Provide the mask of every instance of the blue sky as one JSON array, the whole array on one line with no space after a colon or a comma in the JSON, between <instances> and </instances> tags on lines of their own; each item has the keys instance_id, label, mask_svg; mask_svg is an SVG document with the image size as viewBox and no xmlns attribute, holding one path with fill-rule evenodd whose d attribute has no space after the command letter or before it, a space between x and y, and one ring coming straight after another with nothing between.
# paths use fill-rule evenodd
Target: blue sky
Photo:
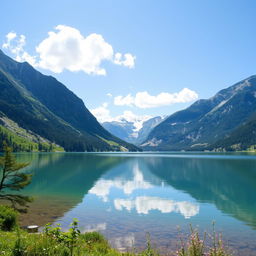
<instances>
[{"instance_id":1,"label":"blue sky","mask_svg":"<svg viewBox=\"0 0 256 256\"><path fill-rule=\"evenodd\" d=\"M103 120L123 115L124 110L126 115L143 116L168 115L189 105L197 98L208 98L212 96L218 91L256 73L256 49L255 17L256 1L203 0L187 1L178 0L152 1L148 0L132 1L122 1L98 0L90 1L46 0L42 1L24 0L2 0L1 7L0 46L6 54L21 61L28 60L34 61L34 66L43 73L54 76L84 100L86 106ZM12 33L9 44L6 35ZM122 53L121 58L118 57L117 53ZM52 64L52 57L56 63ZM47 33L52 32L52 37Z\"/></svg>"}]
</instances>

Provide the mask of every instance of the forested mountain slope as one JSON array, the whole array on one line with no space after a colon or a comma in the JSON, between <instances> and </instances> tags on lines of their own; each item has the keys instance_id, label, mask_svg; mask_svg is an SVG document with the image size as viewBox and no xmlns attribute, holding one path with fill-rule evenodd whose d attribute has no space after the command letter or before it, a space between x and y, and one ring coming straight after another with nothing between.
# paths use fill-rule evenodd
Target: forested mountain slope
<instances>
[{"instance_id":1,"label":"forested mountain slope","mask_svg":"<svg viewBox=\"0 0 256 256\"><path fill-rule=\"evenodd\" d=\"M54 78L50 76L46 76L37 71L27 63L20 63L13 60L0 51L0 111L7 117L12 120L25 130L31 131L46 139L63 147L68 151L94 151L129 150L133 151L138 150L138 148L114 136L107 131L98 123L96 119L88 110L81 99Z\"/></svg>"}]
</instances>

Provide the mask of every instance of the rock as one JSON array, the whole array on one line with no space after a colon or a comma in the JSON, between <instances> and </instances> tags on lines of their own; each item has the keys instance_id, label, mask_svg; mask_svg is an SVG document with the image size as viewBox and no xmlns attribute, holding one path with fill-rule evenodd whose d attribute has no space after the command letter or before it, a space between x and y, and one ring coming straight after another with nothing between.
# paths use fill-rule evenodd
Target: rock
<instances>
[{"instance_id":1,"label":"rock","mask_svg":"<svg viewBox=\"0 0 256 256\"><path fill-rule=\"evenodd\" d=\"M27 229L29 233L34 233L38 232L38 228L40 228L36 225L30 225L26 227L28 228Z\"/></svg>"}]
</instances>

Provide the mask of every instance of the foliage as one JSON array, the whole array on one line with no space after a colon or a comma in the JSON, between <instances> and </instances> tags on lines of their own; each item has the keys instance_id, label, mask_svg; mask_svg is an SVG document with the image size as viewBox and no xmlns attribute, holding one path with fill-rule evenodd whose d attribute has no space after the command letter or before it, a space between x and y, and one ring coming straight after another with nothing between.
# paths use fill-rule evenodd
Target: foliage
<instances>
[{"instance_id":1,"label":"foliage","mask_svg":"<svg viewBox=\"0 0 256 256\"><path fill-rule=\"evenodd\" d=\"M17 238L15 242L13 249L12 247L12 252L13 256L21 256L25 255L26 250L26 246L24 240L21 239L20 229L18 227L17 232Z\"/></svg>"},{"instance_id":2,"label":"foliage","mask_svg":"<svg viewBox=\"0 0 256 256\"><path fill-rule=\"evenodd\" d=\"M212 145L211 149L220 149L230 151L245 151L243 150L252 151L256 151L256 112L250 119L248 122L244 123L241 125L236 129L226 138L222 139L218 141L213 145Z\"/></svg>"},{"instance_id":3,"label":"foliage","mask_svg":"<svg viewBox=\"0 0 256 256\"><path fill-rule=\"evenodd\" d=\"M8 206L2 205L0 205L0 230L9 231L13 230L17 225L17 212L15 210Z\"/></svg>"},{"instance_id":4,"label":"foliage","mask_svg":"<svg viewBox=\"0 0 256 256\"><path fill-rule=\"evenodd\" d=\"M28 166L28 163L18 163L15 157L12 152L11 148L5 145L4 147L5 153L4 151L4 156L0 157L0 199L6 200L10 201L13 207L17 209L17 204L21 206L26 206L27 203L31 201L31 198L27 196L12 194L13 193L6 194L6 192L13 191L18 191L22 189L30 183L32 178L32 174L25 173L22 169ZM18 209L21 210L26 210L24 209Z\"/></svg>"},{"instance_id":5,"label":"foliage","mask_svg":"<svg viewBox=\"0 0 256 256\"><path fill-rule=\"evenodd\" d=\"M78 221L75 219L74 219L70 226L72 226L71 227L68 232L63 232L62 233L61 228L58 224L56 227L53 227L49 224L47 224L44 230L45 234L55 240L59 243L63 243L69 250L70 251L70 255L73 256L73 254L75 246L77 246L77 239L80 234L80 230L78 228Z\"/></svg>"},{"instance_id":6,"label":"foliage","mask_svg":"<svg viewBox=\"0 0 256 256\"><path fill-rule=\"evenodd\" d=\"M58 151L63 151L63 148L60 147L55 144L47 142L40 142L40 140L36 140L34 141L24 137L18 135L6 128L0 125L0 145L1 145L3 145L3 142L7 142L5 143L12 148L14 152L24 152L41 151L45 152ZM0 152L4 151L3 147L0 146Z\"/></svg>"},{"instance_id":7,"label":"foliage","mask_svg":"<svg viewBox=\"0 0 256 256\"><path fill-rule=\"evenodd\" d=\"M82 238L86 241L92 243L106 243L106 240L103 235L95 231L93 232L89 232L82 234L81 235Z\"/></svg>"},{"instance_id":8,"label":"foliage","mask_svg":"<svg viewBox=\"0 0 256 256\"><path fill-rule=\"evenodd\" d=\"M203 239L201 239L198 231L196 230L191 226L191 233L186 243L185 243L183 239L181 237L181 244L180 249L176 252L176 256L231 256L231 252L230 254L227 249L224 248L221 236L222 235L216 234L213 224L213 233L214 234L210 235L211 245L207 246L206 243L206 239L207 235L205 232Z\"/></svg>"},{"instance_id":9,"label":"foliage","mask_svg":"<svg viewBox=\"0 0 256 256\"><path fill-rule=\"evenodd\" d=\"M147 241L146 250L139 252L127 252L123 253L111 248L105 238L97 232L92 232L81 234L77 226L77 220L74 219L68 232L63 232L60 226L58 225L54 227L48 224L42 233L38 234L29 234L24 231L17 230L17 232L0 232L0 254L7 256L72 256L82 256L84 255L97 256L161 256L158 252L152 248L149 235L147 237ZM232 256L224 248L222 244L221 237L214 232L212 238L212 246L205 246L205 240L201 240L197 231L191 228L191 233L186 244L182 239L181 247L176 253L177 256ZM175 255L173 253L167 255Z\"/></svg>"}]
</instances>

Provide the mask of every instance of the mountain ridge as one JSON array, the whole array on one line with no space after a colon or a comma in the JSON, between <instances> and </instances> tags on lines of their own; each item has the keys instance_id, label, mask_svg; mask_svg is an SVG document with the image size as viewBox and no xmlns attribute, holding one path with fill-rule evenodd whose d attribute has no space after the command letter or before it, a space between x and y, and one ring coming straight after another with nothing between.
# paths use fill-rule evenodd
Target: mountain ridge
<instances>
[{"instance_id":1,"label":"mountain ridge","mask_svg":"<svg viewBox=\"0 0 256 256\"><path fill-rule=\"evenodd\" d=\"M30 130L54 143L64 147L68 151L111 151L128 150L137 151L139 149L133 145L125 142L111 134L103 128L85 106L83 101L61 83L51 76L47 76L42 74L27 63L20 63L13 60L7 56L0 50L0 85L1 89L0 102L0 109L6 116L25 129Z\"/></svg>"},{"instance_id":2,"label":"mountain ridge","mask_svg":"<svg viewBox=\"0 0 256 256\"><path fill-rule=\"evenodd\" d=\"M120 120L104 122L102 124L103 127L111 133L125 141L138 145L145 140L148 135L153 128L165 119L165 117L157 116L146 119L144 122L142 119L138 125L138 120L133 121L129 120L127 120L124 118Z\"/></svg>"},{"instance_id":3,"label":"mountain ridge","mask_svg":"<svg viewBox=\"0 0 256 256\"><path fill-rule=\"evenodd\" d=\"M218 92L212 97L208 99L202 99L197 101L187 108L173 114L152 130L148 137L141 145L146 150L216 150L213 144L226 138L236 129L244 123L248 122L256 110L256 75L247 78L233 85ZM220 149L224 150L227 148L223 145ZM230 145L228 147L230 150Z\"/></svg>"}]
</instances>

